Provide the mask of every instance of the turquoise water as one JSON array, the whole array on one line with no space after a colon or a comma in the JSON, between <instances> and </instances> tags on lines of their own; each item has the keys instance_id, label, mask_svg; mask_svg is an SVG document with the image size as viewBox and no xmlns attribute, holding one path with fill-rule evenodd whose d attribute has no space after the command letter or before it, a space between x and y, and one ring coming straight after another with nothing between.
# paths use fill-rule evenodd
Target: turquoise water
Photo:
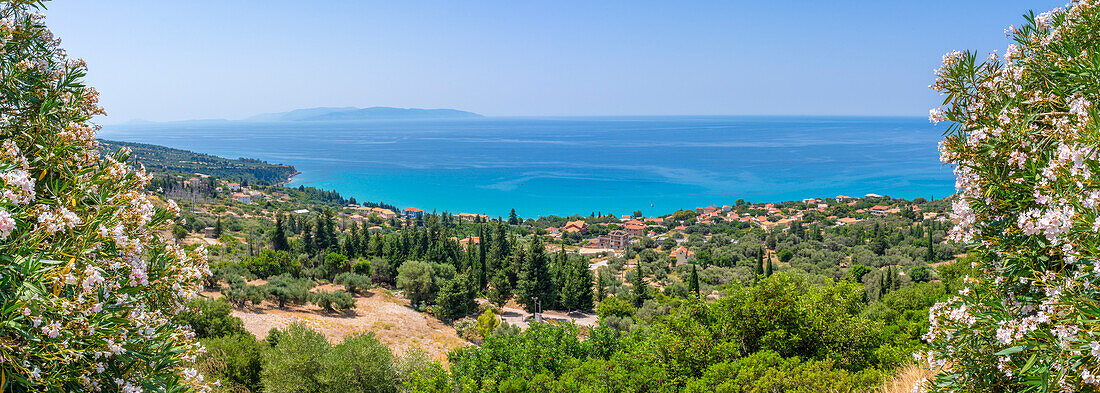
<instances>
[{"instance_id":1,"label":"turquoise water","mask_svg":"<svg viewBox=\"0 0 1100 393\"><path fill-rule=\"evenodd\" d=\"M402 207L417 207L430 211L470 212L504 216L514 207L521 216L587 214L594 212L625 214L641 209L647 215L700 206L730 204L739 198L756 202L874 193L906 198L947 196L954 191L951 170L939 162L936 147L943 131L918 118L860 117L619 117L611 118L495 118L444 121L300 122L263 123L225 122L161 123L104 127L101 138L156 144L233 158L246 157L293 165L302 173L290 183L332 189L361 201L382 201Z\"/></svg>"}]
</instances>

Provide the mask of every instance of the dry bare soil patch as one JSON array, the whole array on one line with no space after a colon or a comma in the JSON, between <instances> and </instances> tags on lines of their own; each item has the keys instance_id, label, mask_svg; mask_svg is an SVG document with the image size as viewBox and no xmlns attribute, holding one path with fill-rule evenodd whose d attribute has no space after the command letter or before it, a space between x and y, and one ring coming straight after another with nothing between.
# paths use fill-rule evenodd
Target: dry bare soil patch
<instances>
[{"instance_id":1,"label":"dry bare soil patch","mask_svg":"<svg viewBox=\"0 0 1100 393\"><path fill-rule=\"evenodd\" d=\"M358 332L372 332L398 356L413 348L419 348L437 360L444 361L448 351L469 344L457 335L455 329L430 316L411 309L407 300L393 295L381 288L374 288L355 296L356 308L342 312L328 312L312 304L300 305L290 305L282 309L272 302L266 301L260 305L235 309L231 314L243 320L244 328L262 340L272 328L282 329L297 320L318 331L334 343L338 343L348 336ZM335 291L343 287L327 284L316 287L312 291ZM221 297L220 293L210 291L204 294L211 298Z\"/></svg>"}]
</instances>

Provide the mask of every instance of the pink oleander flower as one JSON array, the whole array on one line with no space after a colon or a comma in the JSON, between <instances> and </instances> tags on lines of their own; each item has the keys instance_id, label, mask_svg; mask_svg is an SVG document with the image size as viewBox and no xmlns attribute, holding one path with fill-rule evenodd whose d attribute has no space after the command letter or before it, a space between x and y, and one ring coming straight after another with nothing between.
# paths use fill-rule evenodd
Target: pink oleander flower
<instances>
[{"instance_id":1,"label":"pink oleander flower","mask_svg":"<svg viewBox=\"0 0 1100 393\"><path fill-rule=\"evenodd\" d=\"M15 229L17 224L9 212L5 210L0 210L0 239L5 239L9 237L14 229Z\"/></svg>"},{"instance_id":2,"label":"pink oleander flower","mask_svg":"<svg viewBox=\"0 0 1100 393\"><path fill-rule=\"evenodd\" d=\"M929 119L933 124L937 124L941 122L946 120L944 112L941 108L933 108L929 110Z\"/></svg>"}]
</instances>

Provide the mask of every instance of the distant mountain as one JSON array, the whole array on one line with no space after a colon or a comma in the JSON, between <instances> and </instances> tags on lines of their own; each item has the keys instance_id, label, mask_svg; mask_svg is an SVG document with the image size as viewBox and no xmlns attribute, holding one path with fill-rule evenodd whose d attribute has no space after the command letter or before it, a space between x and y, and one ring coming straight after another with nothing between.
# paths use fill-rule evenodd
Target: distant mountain
<instances>
[{"instance_id":1,"label":"distant mountain","mask_svg":"<svg viewBox=\"0 0 1100 393\"><path fill-rule=\"evenodd\" d=\"M244 119L246 121L296 121L308 119L312 117L323 116L335 113L358 110L360 108L350 107L319 107L315 108L299 109L286 112L261 114Z\"/></svg>"},{"instance_id":2,"label":"distant mountain","mask_svg":"<svg viewBox=\"0 0 1100 393\"><path fill-rule=\"evenodd\" d=\"M320 107L316 108L300 109L287 112L263 114L247 118L246 121L353 121L376 120L437 119L452 119L479 118L484 116L472 112L450 109L431 109L409 108L375 107L366 108L344 107L340 108L332 107Z\"/></svg>"}]
</instances>

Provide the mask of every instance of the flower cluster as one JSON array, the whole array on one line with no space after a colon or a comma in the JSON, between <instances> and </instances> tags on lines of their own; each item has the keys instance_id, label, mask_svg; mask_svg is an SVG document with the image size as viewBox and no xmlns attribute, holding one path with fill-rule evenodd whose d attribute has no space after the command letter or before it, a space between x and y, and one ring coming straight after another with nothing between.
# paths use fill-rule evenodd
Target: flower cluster
<instances>
[{"instance_id":1,"label":"flower cluster","mask_svg":"<svg viewBox=\"0 0 1100 393\"><path fill-rule=\"evenodd\" d=\"M995 54L982 61L974 53L948 53L931 87L948 96L945 107L930 110L930 121L950 124L940 148L942 161L954 165L958 191L953 206L953 238L970 244L969 255L978 274L965 280L966 286L955 296L930 308L930 328L923 338L930 344L922 359L940 372L936 380L922 382L915 388L939 391L1075 391L1100 389L1100 323L1100 299L1100 179L1093 175L1100 169L1097 150L1100 145L1100 113L1095 102L1100 99L1100 86L1090 77L1100 71L1100 39L1094 32L1100 30L1100 3L1082 0L1028 19L1024 26L1006 31L1014 41L1000 59Z\"/></svg>"},{"instance_id":2,"label":"flower cluster","mask_svg":"<svg viewBox=\"0 0 1100 393\"><path fill-rule=\"evenodd\" d=\"M202 279L209 274L204 249L185 249L169 243L165 230L180 212L174 202L160 200L145 191L151 176L126 164L129 153L124 151L100 158L92 117L103 113L97 104L98 92L83 85L84 62L67 58L37 12L40 1L0 1L0 322L0 391L150 391L205 392L211 388L189 365L201 349L190 330L174 325L170 319L201 291Z\"/></svg>"}]
</instances>

